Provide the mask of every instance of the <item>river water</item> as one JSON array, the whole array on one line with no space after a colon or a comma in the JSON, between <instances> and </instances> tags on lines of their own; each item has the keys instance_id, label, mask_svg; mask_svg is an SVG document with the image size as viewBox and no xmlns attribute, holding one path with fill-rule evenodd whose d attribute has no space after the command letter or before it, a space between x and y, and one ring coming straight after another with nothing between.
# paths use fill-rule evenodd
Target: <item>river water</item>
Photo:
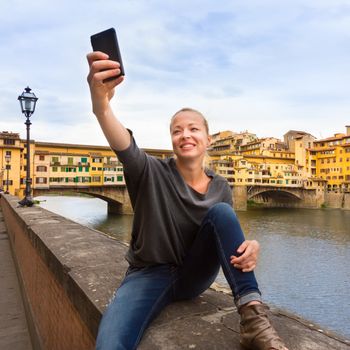
<instances>
[{"instance_id":1,"label":"river water","mask_svg":"<svg viewBox=\"0 0 350 350\"><path fill-rule=\"evenodd\" d=\"M335 210L279 209L256 209L237 213L247 239L257 239L262 247L256 274L263 297L266 302L299 315L325 328L350 338L350 211ZM128 242L132 223L132 216L124 215L107 215L107 203L99 199L84 197L75 197L45 196L35 198L41 201L40 205L44 208L71 219L81 224L107 233L122 241ZM226 284L222 273L218 278L218 282Z\"/></svg>"}]
</instances>

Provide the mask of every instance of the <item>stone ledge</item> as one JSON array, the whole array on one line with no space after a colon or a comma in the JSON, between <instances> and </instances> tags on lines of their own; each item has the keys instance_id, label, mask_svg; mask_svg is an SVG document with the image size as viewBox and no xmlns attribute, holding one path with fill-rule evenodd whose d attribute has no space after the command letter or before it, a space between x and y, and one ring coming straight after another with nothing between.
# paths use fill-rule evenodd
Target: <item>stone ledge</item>
<instances>
[{"instance_id":1,"label":"stone ledge","mask_svg":"<svg viewBox=\"0 0 350 350\"><path fill-rule=\"evenodd\" d=\"M67 219L38 207L17 208L17 198L7 196L0 201L5 213L11 213L14 219L28 237L38 253L62 287L94 338L97 333L99 320L115 289L123 278L127 265L124 256L127 249L125 245L97 231L87 228ZM146 333L139 347L141 349L241 349L239 342L239 322L237 313L233 305L231 295L209 290L199 297L191 301L175 303L166 308L154 322ZM329 332L320 332L308 322L288 313L273 309L271 313L271 319L290 349L303 350L350 349L349 341ZM5 217L7 228L11 228L10 218Z\"/></svg>"}]
</instances>

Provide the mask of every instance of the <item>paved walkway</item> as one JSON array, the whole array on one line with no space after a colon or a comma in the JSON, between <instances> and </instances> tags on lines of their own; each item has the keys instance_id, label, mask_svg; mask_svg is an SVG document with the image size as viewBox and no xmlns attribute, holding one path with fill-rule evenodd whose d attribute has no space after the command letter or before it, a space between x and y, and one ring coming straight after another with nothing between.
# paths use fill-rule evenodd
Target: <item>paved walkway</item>
<instances>
[{"instance_id":1,"label":"paved walkway","mask_svg":"<svg viewBox=\"0 0 350 350\"><path fill-rule=\"evenodd\" d=\"M2 212L0 207L0 284L0 294L0 350L31 350L32 348L20 290L15 267L7 234Z\"/></svg>"}]
</instances>

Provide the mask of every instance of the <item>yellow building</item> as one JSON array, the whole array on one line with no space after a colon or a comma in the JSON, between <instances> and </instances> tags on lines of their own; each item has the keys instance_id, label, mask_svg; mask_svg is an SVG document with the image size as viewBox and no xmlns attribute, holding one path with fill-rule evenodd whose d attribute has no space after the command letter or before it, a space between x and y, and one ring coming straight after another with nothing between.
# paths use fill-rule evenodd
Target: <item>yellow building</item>
<instances>
[{"instance_id":1,"label":"yellow building","mask_svg":"<svg viewBox=\"0 0 350 350\"><path fill-rule=\"evenodd\" d=\"M325 139L314 141L313 147L308 150L308 158L310 163L312 175L327 182L327 189L330 191L350 191L350 126L346 126L346 134L337 133L333 136Z\"/></svg>"},{"instance_id":2,"label":"yellow building","mask_svg":"<svg viewBox=\"0 0 350 350\"><path fill-rule=\"evenodd\" d=\"M34 184L33 188L48 188L52 189L59 188L79 188L96 186L125 185L125 182L122 165L118 160L114 152L109 146L101 146L70 144L39 142L35 142L35 161ZM172 151L164 150L155 150L146 149L145 152L161 158L172 156Z\"/></svg>"},{"instance_id":3,"label":"yellow building","mask_svg":"<svg viewBox=\"0 0 350 350\"><path fill-rule=\"evenodd\" d=\"M271 151L272 152L279 152L283 151L287 149L286 145L280 140L276 138L272 137L267 137L269 138L263 138L253 141L241 146L240 149L243 155L265 155L269 156Z\"/></svg>"},{"instance_id":4,"label":"yellow building","mask_svg":"<svg viewBox=\"0 0 350 350\"><path fill-rule=\"evenodd\" d=\"M209 166L215 171L226 178L231 185L253 185L276 186L301 187L303 182L295 164L295 154L287 149L283 142L273 137L258 139L255 134L245 132L238 134L234 134L221 140L217 139L208 152L210 156Z\"/></svg>"},{"instance_id":5,"label":"yellow building","mask_svg":"<svg viewBox=\"0 0 350 350\"><path fill-rule=\"evenodd\" d=\"M23 196L25 186L26 168L25 161L26 151L18 133L6 132L0 132L0 175L1 181L0 186L1 190L6 191L8 188L9 193L20 197ZM31 143L31 150L33 145Z\"/></svg>"},{"instance_id":6,"label":"yellow building","mask_svg":"<svg viewBox=\"0 0 350 350\"><path fill-rule=\"evenodd\" d=\"M257 140L257 135L253 134L246 131L239 133L235 133L231 131L225 131L223 132L219 132L215 134L211 135L212 139L212 143L210 149L210 153L212 156L216 155L231 154L229 155L236 154L241 154L241 148L247 144Z\"/></svg>"},{"instance_id":7,"label":"yellow building","mask_svg":"<svg viewBox=\"0 0 350 350\"><path fill-rule=\"evenodd\" d=\"M31 165L30 169L32 182L32 189L39 189L80 188L96 186L125 185L125 182L122 165L118 160L114 152L107 146L99 146L57 143L43 142L35 142L31 140L30 145ZM8 185L10 193L19 197L24 196L26 173L26 140L21 140L18 133L1 132L0 137L0 189L6 192L7 186L7 173L9 178ZM146 152L152 155L163 159L172 156L173 152L169 150L165 150L145 149Z\"/></svg>"}]
</instances>

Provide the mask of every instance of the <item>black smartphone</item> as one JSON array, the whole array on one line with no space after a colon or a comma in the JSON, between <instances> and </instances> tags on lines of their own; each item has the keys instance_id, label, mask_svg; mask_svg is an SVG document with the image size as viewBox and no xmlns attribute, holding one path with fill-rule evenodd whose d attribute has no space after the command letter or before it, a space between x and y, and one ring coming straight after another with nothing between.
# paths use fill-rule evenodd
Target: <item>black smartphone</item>
<instances>
[{"instance_id":1,"label":"black smartphone","mask_svg":"<svg viewBox=\"0 0 350 350\"><path fill-rule=\"evenodd\" d=\"M124 68L121 56L116 33L115 28L111 28L106 30L99 33L95 34L90 37L93 51L100 51L109 55L109 59L120 63L120 69L121 73L117 76L112 77L104 80L106 81L110 81L117 78L122 75L124 76L125 74Z\"/></svg>"}]
</instances>

